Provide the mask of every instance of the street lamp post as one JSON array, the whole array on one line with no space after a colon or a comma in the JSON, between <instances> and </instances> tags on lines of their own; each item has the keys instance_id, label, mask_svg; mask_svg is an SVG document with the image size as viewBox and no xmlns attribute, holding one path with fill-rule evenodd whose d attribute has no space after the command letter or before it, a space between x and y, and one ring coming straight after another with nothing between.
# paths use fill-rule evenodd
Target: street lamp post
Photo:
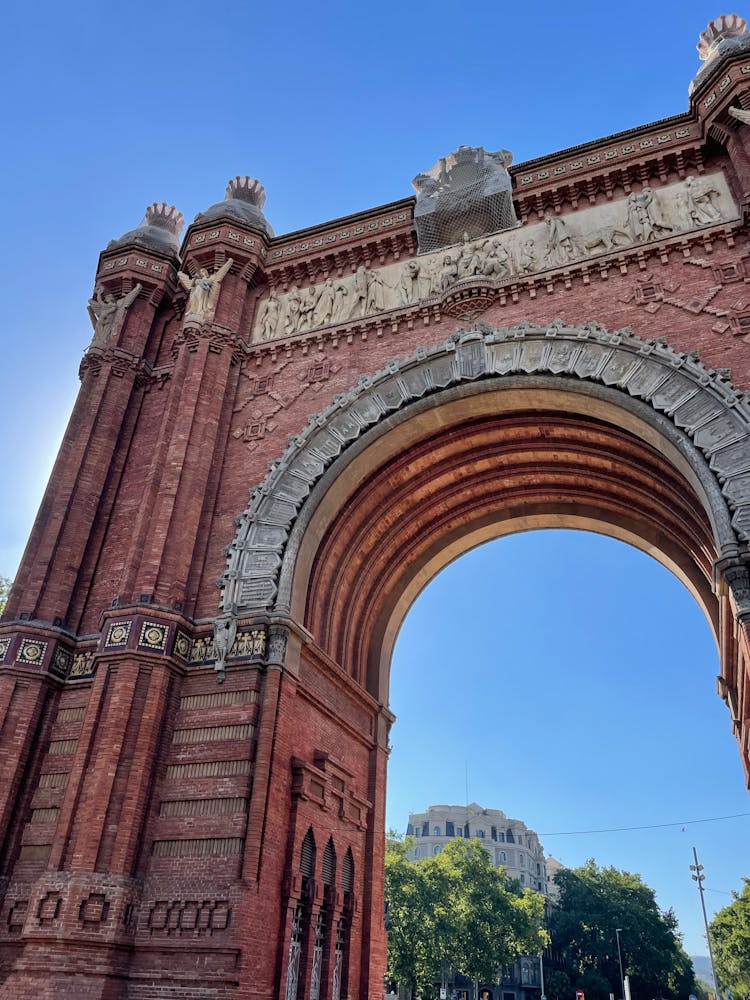
<instances>
[{"instance_id":1,"label":"street lamp post","mask_svg":"<svg viewBox=\"0 0 750 1000\"><path fill-rule=\"evenodd\" d=\"M616 936L618 956L620 975L621 997L625 1000L625 988L624 979L622 958L620 940L620 934L622 931L621 927L615 929Z\"/></svg>"},{"instance_id":2,"label":"street lamp post","mask_svg":"<svg viewBox=\"0 0 750 1000\"><path fill-rule=\"evenodd\" d=\"M695 864L689 866L692 873L692 879L697 882L700 896L709 956L714 983L718 1000L721 1000L721 994L720 985L716 973L710 936L707 918L704 896L703 882L705 878L703 874L703 866L699 864L697 854L696 848L693 846L693 852Z\"/></svg>"},{"instance_id":3,"label":"street lamp post","mask_svg":"<svg viewBox=\"0 0 750 1000\"><path fill-rule=\"evenodd\" d=\"M540 980L540 986L541 990L540 995L540 1000L546 1000L545 991L544 979L543 956L543 951L539 956Z\"/></svg>"}]
</instances>

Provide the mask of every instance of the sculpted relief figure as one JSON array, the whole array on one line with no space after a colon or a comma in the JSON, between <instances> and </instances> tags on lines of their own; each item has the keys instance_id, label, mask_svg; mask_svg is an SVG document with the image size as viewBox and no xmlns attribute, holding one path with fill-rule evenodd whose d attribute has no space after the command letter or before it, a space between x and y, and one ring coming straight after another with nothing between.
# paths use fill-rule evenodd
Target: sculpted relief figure
<instances>
[{"instance_id":1,"label":"sculpted relief figure","mask_svg":"<svg viewBox=\"0 0 750 1000\"><path fill-rule=\"evenodd\" d=\"M688 176L685 181L685 201L689 224L702 225L720 220L722 215L712 199L719 197L719 192L708 180L699 180L692 176Z\"/></svg>"},{"instance_id":2,"label":"sculpted relief figure","mask_svg":"<svg viewBox=\"0 0 750 1000\"><path fill-rule=\"evenodd\" d=\"M345 320L347 316L347 301L349 294L349 288L347 282L340 280L334 284L334 300L331 321L335 323L341 322Z\"/></svg>"},{"instance_id":3,"label":"sculpted relief figure","mask_svg":"<svg viewBox=\"0 0 750 1000\"><path fill-rule=\"evenodd\" d=\"M420 297L420 266L414 259L407 262L402 271L398 286L402 304L405 305L417 301Z\"/></svg>"},{"instance_id":4,"label":"sculpted relief figure","mask_svg":"<svg viewBox=\"0 0 750 1000\"><path fill-rule=\"evenodd\" d=\"M481 268L481 273L492 278L500 278L512 276L514 272L512 257L504 244L498 240L487 240L483 247L483 262Z\"/></svg>"},{"instance_id":5,"label":"sculpted relief figure","mask_svg":"<svg viewBox=\"0 0 750 1000\"><path fill-rule=\"evenodd\" d=\"M212 274L203 266L194 278L182 271L178 271L178 279L189 294L186 310L186 317L192 317L205 321L213 320L221 283L233 264L234 259L230 258Z\"/></svg>"},{"instance_id":6,"label":"sculpted relief figure","mask_svg":"<svg viewBox=\"0 0 750 1000\"><path fill-rule=\"evenodd\" d=\"M315 293L313 287L308 287L302 294L300 305L300 319L299 330L308 330L312 328L313 324L313 315L316 303Z\"/></svg>"},{"instance_id":7,"label":"sculpted relief figure","mask_svg":"<svg viewBox=\"0 0 750 1000\"><path fill-rule=\"evenodd\" d=\"M630 234L623 228L612 226L606 226L589 231L579 238L579 245L584 252L607 252L628 244L632 242Z\"/></svg>"},{"instance_id":8,"label":"sculpted relief figure","mask_svg":"<svg viewBox=\"0 0 750 1000\"><path fill-rule=\"evenodd\" d=\"M276 289L272 288L267 299L261 305L258 316L258 322L261 340L267 340L274 339L280 333L282 315L281 306Z\"/></svg>"},{"instance_id":9,"label":"sculpted relief figure","mask_svg":"<svg viewBox=\"0 0 750 1000\"><path fill-rule=\"evenodd\" d=\"M103 348L113 336L118 333L127 310L137 297L142 289L142 284L138 283L130 292L118 299L113 294L105 292L102 286L96 286L94 295L88 302L87 310L94 329L94 334L90 346L94 347Z\"/></svg>"},{"instance_id":10,"label":"sculpted relief figure","mask_svg":"<svg viewBox=\"0 0 750 1000\"><path fill-rule=\"evenodd\" d=\"M443 259L440 281L440 291L445 292L458 280L459 274L459 269L457 261L454 261L451 254L446 254Z\"/></svg>"},{"instance_id":11,"label":"sculpted relief figure","mask_svg":"<svg viewBox=\"0 0 750 1000\"><path fill-rule=\"evenodd\" d=\"M296 333L300 327L301 309L301 298L299 290L297 286L293 285L288 294L286 300L286 307L287 311L285 327L285 333L289 335Z\"/></svg>"},{"instance_id":12,"label":"sculpted relief figure","mask_svg":"<svg viewBox=\"0 0 750 1000\"><path fill-rule=\"evenodd\" d=\"M478 251L478 245L469 241L468 233L464 233L462 250L458 260L458 270L460 278L470 277L481 273L482 267L482 263Z\"/></svg>"},{"instance_id":13,"label":"sculpted relief figure","mask_svg":"<svg viewBox=\"0 0 750 1000\"><path fill-rule=\"evenodd\" d=\"M352 306L351 317L364 316L367 310L368 294L368 284L367 269L361 264L357 269L354 276Z\"/></svg>"},{"instance_id":14,"label":"sculpted relief figure","mask_svg":"<svg viewBox=\"0 0 750 1000\"><path fill-rule=\"evenodd\" d=\"M367 288L366 311L369 314L381 311L385 308L385 286L383 277L377 270L367 270L366 274L367 278Z\"/></svg>"},{"instance_id":15,"label":"sculpted relief figure","mask_svg":"<svg viewBox=\"0 0 750 1000\"><path fill-rule=\"evenodd\" d=\"M314 326L321 326L330 323L333 311L334 304L335 292L332 280L329 278L324 283L320 291L313 313L313 322Z\"/></svg>"},{"instance_id":16,"label":"sculpted relief figure","mask_svg":"<svg viewBox=\"0 0 750 1000\"><path fill-rule=\"evenodd\" d=\"M544 222L547 229L547 243L545 251L545 260L553 264L563 264L575 259L577 255L576 247L571 236L567 231L566 224L563 219L552 216L549 212L544 215Z\"/></svg>"},{"instance_id":17,"label":"sculpted relief figure","mask_svg":"<svg viewBox=\"0 0 750 1000\"><path fill-rule=\"evenodd\" d=\"M633 242L649 242L661 238L674 229L667 223L662 214L656 195L650 187L646 186L638 193L633 192L628 196L627 219L627 226Z\"/></svg>"},{"instance_id":18,"label":"sculpted relief figure","mask_svg":"<svg viewBox=\"0 0 750 1000\"><path fill-rule=\"evenodd\" d=\"M518 268L521 274L529 274L534 272L539 269L535 240L529 239L521 243L518 255Z\"/></svg>"}]
</instances>

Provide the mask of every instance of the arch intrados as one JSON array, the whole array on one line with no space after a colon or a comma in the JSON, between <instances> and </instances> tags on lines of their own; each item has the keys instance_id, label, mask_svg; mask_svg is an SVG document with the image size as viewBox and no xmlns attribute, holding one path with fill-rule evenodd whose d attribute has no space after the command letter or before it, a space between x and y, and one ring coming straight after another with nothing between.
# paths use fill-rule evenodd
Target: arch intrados
<instances>
[{"instance_id":1,"label":"arch intrados","mask_svg":"<svg viewBox=\"0 0 750 1000\"><path fill-rule=\"evenodd\" d=\"M574 382L559 384L561 380L553 377L507 377L450 389L418 402L381 422L347 450L326 472L311 494L291 532L289 550L294 553L294 564L285 559L279 590L279 604L288 604L293 614L302 614L305 596L299 582L304 580L304 570L328 526L345 506L354 490L372 470L383 466L427 435L456 424L468 417L533 409L554 410L591 417L627 431L663 453L668 462L682 474L698 497L712 524L713 533L718 545L735 543L726 506L707 463L685 436L664 419L657 428L654 419L657 415L646 404L606 387Z\"/></svg>"},{"instance_id":2,"label":"arch intrados","mask_svg":"<svg viewBox=\"0 0 750 1000\"><path fill-rule=\"evenodd\" d=\"M383 588L392 595L379 607L380 618L363 629L360 620L352 627L361 629L361 642L371 645L368 655L367 685L371 692L385 701L390 658L399 626L417 594L440 569L473 546L508 533L540 527L575 527L607 534L638 547L663 563L692 591L716 632L717 609L711 586L711 561L716 558L719 540L733 536L724 503L716 504L718 488L706 462L684 435L645 404L606 387L552 377L515 376L455 387L420 401L381 422L346 451L324 475L305 504L291 534L289 548L295 554L292 577L281 574L279 597L283 600L287 586L292 616L308 625L310 617L306 599L315 561L338 521L354 519L353 498L363 484L379 474L384 475L398 456L408 454L429 436L449 435L464 421L520 412L557 412L591 421L591 428L609 427L642 443L644 454L651 449L661 454L695 498L695 505L713 522L703 541L703 558L664 534L662 525L637 517L628 518L593 503L562 509L532 509L527 502L523 513L513 511L481 521L467 517L462 529L454 538L445 533L419 563L400 579L390 577ZM341 654L343 649L328 649L332 655Z\"/></svg>"}]
</instances>

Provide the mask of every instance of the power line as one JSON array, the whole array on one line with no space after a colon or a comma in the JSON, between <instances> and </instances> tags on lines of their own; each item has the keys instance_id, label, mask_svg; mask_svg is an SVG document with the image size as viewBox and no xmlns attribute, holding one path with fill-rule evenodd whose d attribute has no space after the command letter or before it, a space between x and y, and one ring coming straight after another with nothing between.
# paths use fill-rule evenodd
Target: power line
<instances>
[{"instance_id":1,"label":"power line","mask_svg":"<svg viewBox=\"0 0 750 1000\"><path fill-rule=\"evenodd\" d=\"M539 837L582 835L617 832L625 832L672 827L684 827L691 825L720 821L750 816L750 811L738 814L700 819L665 823L613 828L551 832L545 833L539 833Z\"/></svg>"}]
</instances>

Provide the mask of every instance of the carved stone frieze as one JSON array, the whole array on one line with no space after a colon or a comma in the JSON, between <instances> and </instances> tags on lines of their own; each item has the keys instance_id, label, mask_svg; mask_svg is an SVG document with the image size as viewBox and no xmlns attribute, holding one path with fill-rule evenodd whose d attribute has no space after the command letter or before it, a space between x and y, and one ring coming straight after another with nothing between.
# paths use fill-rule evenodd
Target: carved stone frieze
<instances>
[{"instance_id":1,"label":"carved stone frieze","mask_svg":"<svg viewBox=\"0 0 750 1000\"><path fill-rule=\"evenodd\" d=\"M750 447L750 402L728 382L727 373L705 368L695 353L684 354L673 349L661 338L645 342L627 328L611 333L594 323L571 328L558 321L546 326L523 324L511 329L482 327L456 334L442 345L421 349L400 362L393 361L375 375L362 377L347 393L339 394L325 411L310 417L306 428L293 438L280 460L272 464L265 480L253 493L248 507L238 520L238 532L228 551L228 569L222 581L224 614L243 614L273 608L278 591L281 567L291 529L306 498L329 465L369 428L406 405L435 391L478 379L509 375L560 375L601 384L646 402L688 436L708 462L732 518L725 543L735 550L750 540L750 472L746 456Z\"/></svg>"},{"instance_id":2,"label":"carved stone frieze","mask_svg":"<svg viewBox=\"0 0 750 1000\"><path fill-rule=\"evenodd\" d=\"M73 657L73 663L69 673L70 679L79 679L92 677L95 672L95 650L89 650L84 652L78 653Z\"/></svg>"},{"instance_id":3,"label":"carved stone frieze","mask_svg":"<svg viewBox=\"0 0 750 1000\"><path fill-rule=\"evenodd\" d=\"M273 287L259 303L251 335L252 343L259 344L377 315L435 301L450 305L464 288L476 296L477 285L491 290L547 270L571 266L601 255L644 247L670 237L739 218L724 176L719 173L667 185L656 190L647 186L621 199L562 216L546 215L543 221L472 239L467 232L461 242L415 258L377 268L358 267L353 274L328 278L305 288L294 285L284 293Z\"/></svg>"},{"instance_id":4,"label":"carved stone frieze","mask_svg":"<svg viewBox=\"0 0 750 1000\"><path fill-rule=\"evenodd\" d=\"M237 631L229 651L225 656L225 659L241 658L263 658L266 653L266 631L261 628ZM191 665L199 665L216 661L217 653L213 637L202 637L196 639L192 642L188 656L186 657Z\"/></svg>"}]
</instances>

